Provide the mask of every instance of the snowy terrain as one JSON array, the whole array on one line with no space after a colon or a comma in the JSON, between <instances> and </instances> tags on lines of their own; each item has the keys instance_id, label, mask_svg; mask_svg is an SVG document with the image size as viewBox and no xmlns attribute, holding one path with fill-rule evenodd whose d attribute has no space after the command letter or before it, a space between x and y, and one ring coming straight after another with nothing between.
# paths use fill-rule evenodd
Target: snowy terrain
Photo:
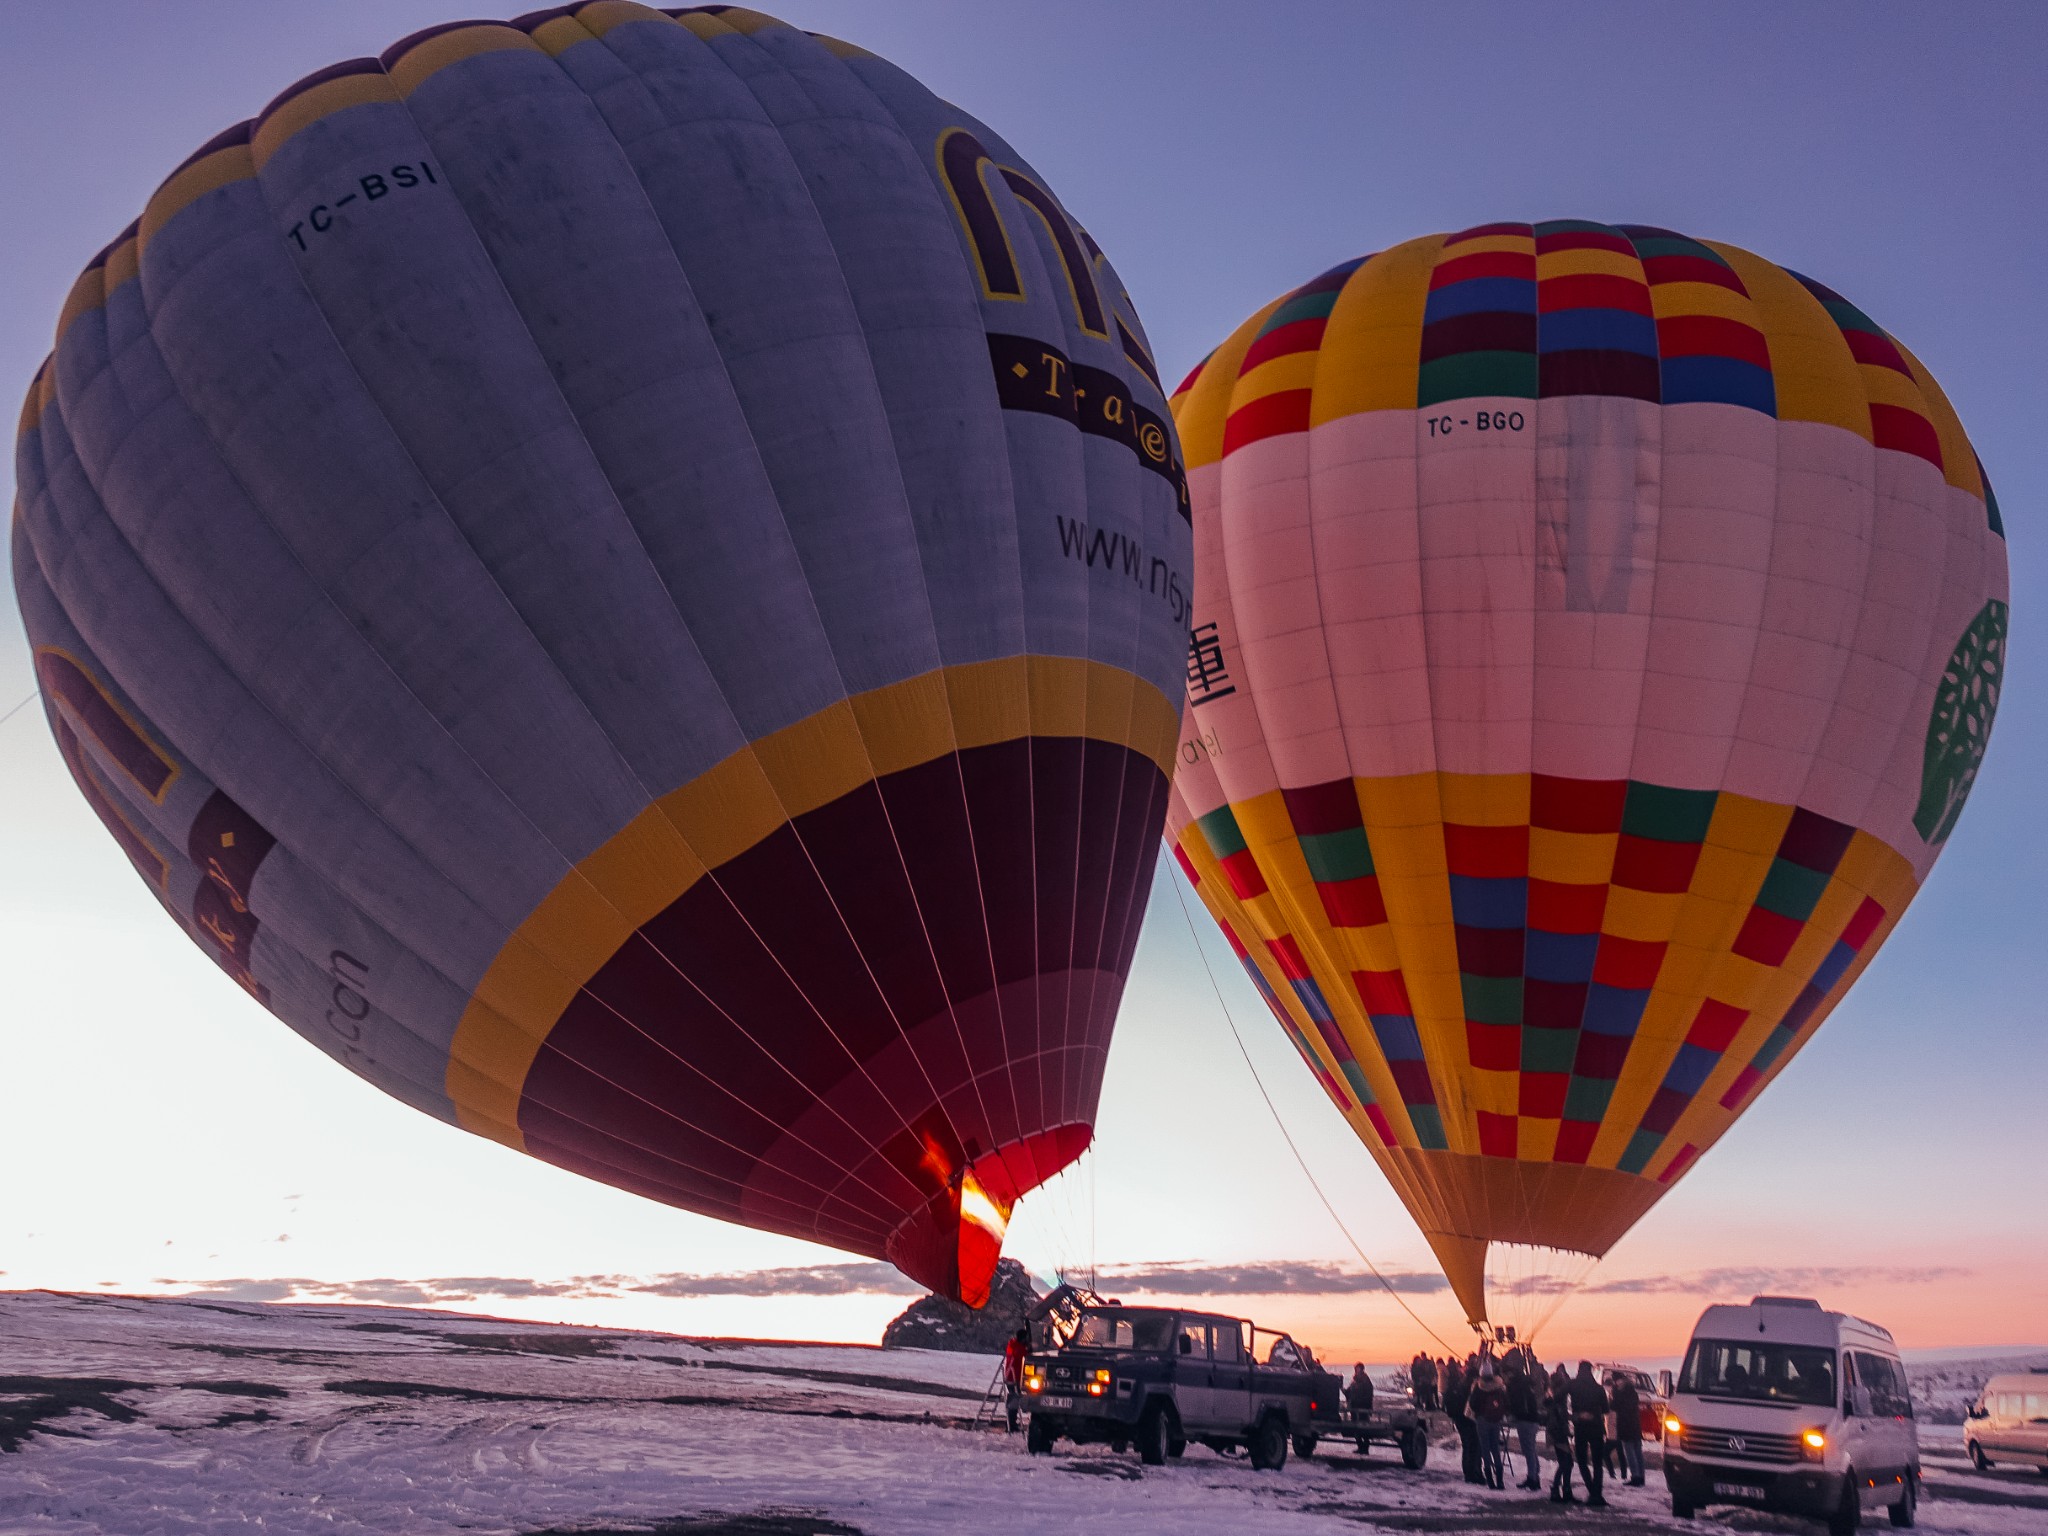
<instances>
[{"instance_id":1,"label":"snowy terrain","mask_svg":"<svg viewBox=\"0 0 2048 1536\"><path fill-rule=\"evenodd\" d=\"M1423 1474L1403 1473L1385 1454L1295 1460L1269 1474L1198 1448L1158 1471L1098 1447L1031 1459L1019 1438L972 1426L994 1363L987 1357L570 1329L422 1311L0 1292L0 1533L443 1533L670 1532L709 1536L858 1536L1030 1532L1610 1532L1815 1531L1801 1522L1720 1511L1685 1525L1671 1520L1654 1467L1646 1490L1619 1489L1606 1515L1561 1510L1533 1495L1469 1489L1440 1445ZM2048 1480L2029 1472L1969 1473L1954 1430L1929 1430L1923 1529L2000 1536L2048 1533Z\"/></svg>"}]
</instances>

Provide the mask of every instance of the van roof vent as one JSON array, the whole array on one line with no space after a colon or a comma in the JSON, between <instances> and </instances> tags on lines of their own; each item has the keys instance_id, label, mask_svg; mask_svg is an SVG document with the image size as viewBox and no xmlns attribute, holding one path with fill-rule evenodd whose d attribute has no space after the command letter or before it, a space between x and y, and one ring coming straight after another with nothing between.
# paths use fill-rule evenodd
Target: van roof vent
<instances>
[{"instance_id":1,"label":"van roof vent","mask_svg":"<svg viewBox=\"0 0 2048 1536\"><path fill-rule=\"evenodd\" d=\"M1795 1308L1817 1311L1822 1310L1821 1305L1817 1300L1810 1298L1764 1295L1757 1295L1752 1298L1751 1306L1773 1306Z\"/></svg>"}]
</instances>

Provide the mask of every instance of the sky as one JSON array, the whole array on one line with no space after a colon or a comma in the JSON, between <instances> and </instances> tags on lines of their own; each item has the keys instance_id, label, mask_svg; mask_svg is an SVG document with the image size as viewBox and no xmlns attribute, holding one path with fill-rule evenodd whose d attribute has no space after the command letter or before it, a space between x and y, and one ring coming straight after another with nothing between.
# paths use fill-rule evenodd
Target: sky
<instances>
[{"instance_id":1,"label":"sky","mask_svg":"<svg viewBox=\"0 0 2048 1536\"><path fill-rule=\"evenodd\" d=\"M1006 135L1117 262L1168 377L1181 376L1251 310L1339 261L1422 234L1500 219L1584 218L1663 225L1745 246L1833 286L1907 343L1945 385L1998 490L2012 555L2012 661L1989 757L1959 829L1911 912L1842 1007L1738 1125L1555 1314L1544 1341L1559 1351L1650 1359L1676 1355L1701 1304L1793 1289L1888 1324L1909 1349L2048 1343L2048 1041L2039 1000L2048 993L2048 827L2031 792L2048 722L2031 618L2046 573L2031 514L2048 490L2040 360L2048 355L2048 161L2039 152L2048 10L2035 5L1270 4L785 0L776 14L880 52ZM379 1095L273 1021L171 927L71 786L34 706L0 725L0 1284L426 1302L531 1318L755 1336L873 1340L908 1290L864 1260L653 1205L457 1132ZM1111 1053L1094 1153L1020 1210L1010 1247L1035 1268L1095 1266L1107 1291L1209 1297L1345 1355L1384 1360L1468 1338L1416 1230L1199 913L1191 926L1162 867ZM73 3L10 8L0 91L0 385L26 389L74 276L187 152L309 71L458 15L451 0L185 0L180 5ZM10 583L0 626L0 713L33 687ZM1339 1219L1322 1202L1279 1129L1283 1122ZM1401 1295L1360 1276L1366 1255Z\"/></svg>"}]
</instances>

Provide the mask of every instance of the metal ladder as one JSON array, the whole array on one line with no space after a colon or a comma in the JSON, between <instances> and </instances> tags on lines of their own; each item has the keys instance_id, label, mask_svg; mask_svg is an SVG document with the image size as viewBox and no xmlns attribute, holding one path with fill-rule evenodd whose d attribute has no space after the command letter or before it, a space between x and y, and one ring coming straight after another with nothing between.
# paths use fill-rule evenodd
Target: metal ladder
<instances>
[{"instance_id":1,"label":"metal ladder","mask_svg":"<svg viewBox=\"0 0 2048 1536\"><path fill-rule=\"evenodd\" d=\"M971 1427L977 1431L986 1428L1002 1431L1007 1431L1006 1403L1007 1395L1003 1366L999 1360L991 1381L977 1410Z\"/></svg>"}]
</instances>

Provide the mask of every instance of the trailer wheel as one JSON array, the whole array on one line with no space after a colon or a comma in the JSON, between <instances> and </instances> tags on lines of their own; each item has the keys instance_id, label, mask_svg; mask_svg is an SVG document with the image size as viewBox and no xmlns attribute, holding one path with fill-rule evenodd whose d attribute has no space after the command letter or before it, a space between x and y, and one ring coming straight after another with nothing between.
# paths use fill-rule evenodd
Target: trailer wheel
<instances>
[{"instance_id":1,"label":"trailer wheel","mask_svg":"<svg viewBox=\"0 0 2048 1536\"><path fill-rule=\"evenodd\" d=\"M1256 1470L1279 1470L1284 1467L1288 1449L1288 1436L1284 1419L1276 1414L1270 1413L1254 1427L1248 1439L1251 1466Z\"/></svg>"},{"instance_id":2,"label":"trailer wheel","mask_svg":"<svg viewBox=\"0 0 2048 1536\"><path fill-rule=\"evenodd\" d=\"M1292 1437L1292 1445L1295 1456L1305 1460L1314 1458L1320 1438L1313 1434L1297 1434Z\"/></svg>"},{"instance_id":3,"label":"trailer wheel","mask_svg":"<svg viewBox=\"0 0 2048 1536\"><path fill-rule=\"evenodd\" d=\"M1149 1466L1163 1466L1168 1457L1173 1427L1166 1404L1156 1399L1146 1405L1137 1427L1136 1442L1142 1463Z\"/></svg>"},{"instance_id":4,"label":"trailer wheel","mask_svg":"<svg viewBox=\"0 0 2048 1536\"><path fill-rule=\"evenodd\" d=\"M1042 1415L1034 1414L1030 1418L1027 1436L1027 1452L1032 1455L1048 1455L1059 1436L1054 1421Z\"/></svg>"},{"instance_id":5,"label":"trailer wheel","mask_svg":"<svg viewBox=\"0 0 2048 1536\"><path fill-rule=\"evenodd\" d=\"M1404 1467L1412 1471L1420 1470L1425 1466L1428 1455L1428 1440L1426 1432L1422 1425L1418 1424L1404 1434L1401 1444L1401 1457Z\"/></svg>"}]
</instances>

